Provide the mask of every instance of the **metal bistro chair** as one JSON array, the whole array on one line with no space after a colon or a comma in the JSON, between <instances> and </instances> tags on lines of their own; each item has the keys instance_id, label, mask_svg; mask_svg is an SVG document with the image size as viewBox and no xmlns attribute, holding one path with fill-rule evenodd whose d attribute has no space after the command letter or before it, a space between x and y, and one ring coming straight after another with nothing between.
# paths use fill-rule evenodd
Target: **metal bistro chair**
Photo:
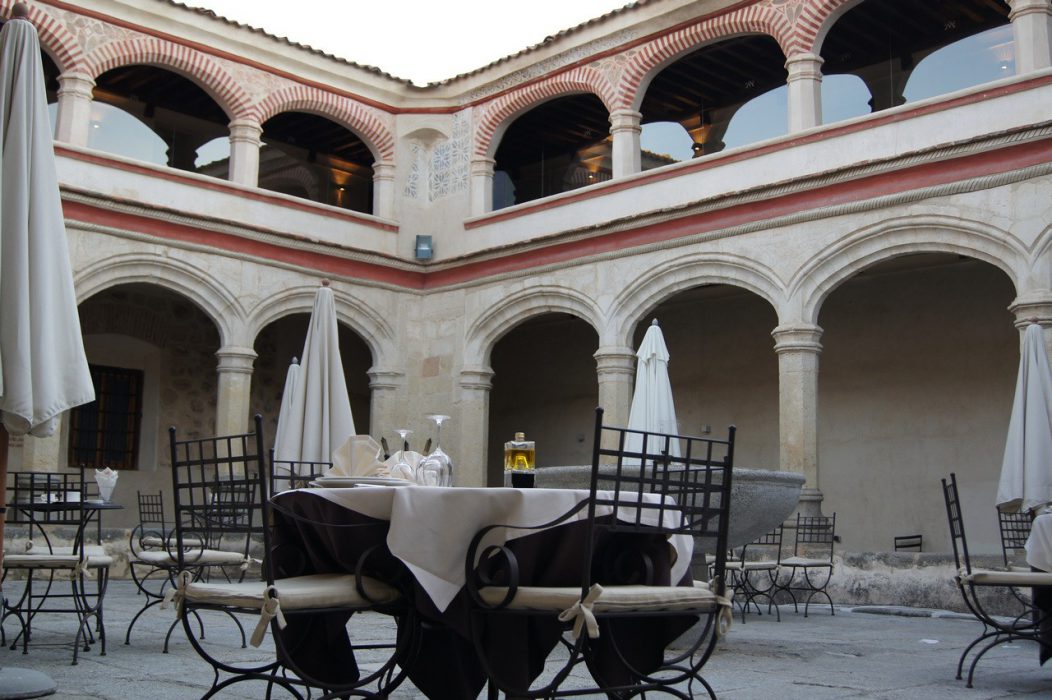
<instances>
[{"instance_id":1,"label":"metal bistro chair","mask_svg":"<svg viewBox=\"0 0 1052 700\"><path fill-rule=\"evenodd\" d=\"M832 615L835 615L835 608L827 591L834 569L833 558L834 550L836 513L831 516L809 516L797 515L793 556L781 559L780 568L787 571L788 575L784 582L778 583L776 592L786 592L793 602L794 610L798 612L797 594L806 595L805 606L805 617L808 616L810 603L815 596L824 596L828 601Z\"/></svg>"},{"instance_id":2,"label":"metal bistro chair","mask_svg":"<svg viewBox=\"0 0 1052 700\"><path fill-rule=\"evenodd\" d=\"M335 697L346 695L377 697L383 693L363 690L362 685L377 678L378 673L340 683L316 679L291 662L293 655L284 646L281 634L275 633L276 657L269 660L240 663L226 659L223 646L207 644L193 634L192 615L215 611L256 616L257 622L251 642L259 647L270 625L276 631L305 614L348 613L382 608L399 603L401 593L376 579L348 574L318 574L276 579L271 564L269 523L271 516L262 433L262 417L256 415L251 433L178 441L175 428L170 428L177 551L181 567L173 597L177 603L180 620L194 649L213 669L213 684L204 697L211 697L232 684L254 680L266 683L268 696L275 684L297 698L304 698L303 689L319 688ZM238 581L211 582L197 579L187 567L194 564L185 544L189 538L209 539L216 532L257 534L264 553L261 576ZM217 490L227 493L252 494L248 511L239 499L232 505L224 498L213 498Z\"/></svg>"},{"instance_id":3,"label":"metal bistro chair","mask_svg":"<svg viewBox=\"0 0 1052 700\"><path fill-rule=\"evenodd\" d=\"M73 665L77 664L79 650L89 651L97 633L101 656L107 653L103 605L112 558L100 546L85 543L89 526L99 517L99 511L89 505L88 500L98 499L96 483L85 481L83 468L73 472L52 473L12 472L8 475L7 523L26 526L28 539L23 553L9 552L4 555L4 581L8 581L10 572L18 571L24 575L24 584L20 596L4 599L4 617L15 617L21 626L11 645L13 650L21 643L23 653L28 653L28 646L33 636L33 620L40 613L64 613L76 616L76 632L73 642ZM57 545L53 540L64 535L71 536L72 545Z\"/></svg>"},{"instance_id":4,"label":"metal bistro chair","mask_svg":"<svg viewBox=\"0 0 1052 700\"><path fill-rule=\"evenodd\" d=\"M960 503L956 475L951 472L949 481L941 479L955 561L958 571L955 580L966 605L973 615L984 625L983 630L964 650L959 658L956 675L959 681L962 677L963 667L968 654L979 645L983 645L973 658L968 671L967 688L972 687L975 668L979 660L990 650L999 645L1019 640L1032 640L1043 646L1044 650L1051 651L1042 641L1040 633L1041 624L1047 622L1047 617L1033 609L1033 616L1020 615L1014 618L1004 618L987 611L980 594L985 589L995 588L1008 589L1019 587L1052 586L1052 573L1021 571L999 571L974 569L971 564Z\"/></svg>"},{"instance_id":5,"label":"metal bistro chair","mask_svg":"<svg viewBox=\"0 0 1052 700\"><path fill-rule=\"evenodd\" d=\"M1004 565L1007 570L1020 571L1030 571L1030 567L1025 564L1025 546L1031 531L1032 519L1030 513L1026 511L1011 513L998 509L998 517L1002 552Z\"/></svg>"},{"instance_id":6,"label":"metal bistro chair","mask_svg":"<svg viewBox=\"0 0 1052 700\"><path fill-rule=\"evenodd\" d=\"M552 587L529 585L531 573L523 570L512 545L485 545L489 533L505 525L489 525L474 537L466 560L471 637L488 680L491 699L501 690L510 697L550 698L575 695L633 697L661 691L690 698L698 685L713 699L716 693L700 673L733 615L724 578L735 431L731 427L726 440L648 433L603 425L603 409L596 410L591 483L588 498L556 521L521 530L545 529L574 521L584 509L586 533L578 572L556 572L578 584ZM523 671L537 660L523 658L510 666L501 655L509 629L552 629L568 654L552 673L526 679L544 669ZM667 555L669 536L688 536L715 558L711 581L659 586L658 576L668 577L667 561L660 568L656 563L662 551ZM595 687L563 690L561 684L581 662L588 665ZM685 649L664 649L667 643L693 620L698 633ZM641 437L642 448L627 450L625 439L633 432ZM670 455L671 441L680 441L683 457ZM651 637L659 625L664 634Z\"/></svg>"},{"instance_id":7,"label":"metal bistro chair","mask_svg":"<svg viewBox=\"0 0 1052 700\"><path fill-rule=\"evenodd\" d=\"M774 601L781 561L781 552L784 527L780 526L744 546L726 563L729 579L734 589L736 601L739 605L743 625L750 605L754 606L758 615L762 613L756 599L766 599L768 603L768 615L773 609L780 622L780 611Z\"/></svg>"}]
</instances>

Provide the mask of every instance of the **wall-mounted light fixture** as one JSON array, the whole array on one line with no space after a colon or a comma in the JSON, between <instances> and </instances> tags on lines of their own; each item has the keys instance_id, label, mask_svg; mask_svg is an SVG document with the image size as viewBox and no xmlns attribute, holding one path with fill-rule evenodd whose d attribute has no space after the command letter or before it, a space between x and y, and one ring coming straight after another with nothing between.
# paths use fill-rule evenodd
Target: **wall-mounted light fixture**
<instances>
[{"instance_id":1,"label":"wall-mounted light fixture","mask_svg":"<svg viewBox=\"0 0 1052 700\"><path fill-rule=\"evenodd\" d=\"M414 250L416 259L422 261L431 260L433 256L432 235L417 235L415 241L415 246Z\"/></svg>"}]
</instances>

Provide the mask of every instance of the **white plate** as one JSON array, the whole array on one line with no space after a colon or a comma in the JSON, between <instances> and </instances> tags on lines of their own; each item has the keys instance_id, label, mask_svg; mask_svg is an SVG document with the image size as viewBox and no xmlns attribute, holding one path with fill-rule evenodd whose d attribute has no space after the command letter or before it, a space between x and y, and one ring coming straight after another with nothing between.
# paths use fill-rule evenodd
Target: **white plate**
<instances>
[{"instance_id":1,"label":"white plate","mask_svg":"<svg viewBox=\"0 0 1052 700\"><path fill-rule=\"evenodd\" d=\"M350 477L330 476L322 476L316 478L315 483L324 488L345 488L361 486L389 486L398 487L411 485L411 482L401 479L389 477L371 476Z\"/></svg>"}]
</instances>

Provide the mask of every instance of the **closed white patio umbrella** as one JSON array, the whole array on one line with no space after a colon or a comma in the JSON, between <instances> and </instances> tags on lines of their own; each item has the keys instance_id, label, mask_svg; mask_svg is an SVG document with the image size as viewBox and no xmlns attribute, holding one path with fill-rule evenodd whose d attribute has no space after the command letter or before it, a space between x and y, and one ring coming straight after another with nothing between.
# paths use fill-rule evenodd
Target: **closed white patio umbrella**
<instances>
[{"instance_id":1,"label":"closed white patio umbrella","mask_svg":"<svg viewBox=\"0 0 1052 700\"><path fill-rule=\"evenodd\" d=\"M95 396L82 341L57 178L37 30L26 19L28 8L19 2L0 32L0 285L0 406L4 427L0 428L0 507L5 506L7 470L8 433L47 436L54 432L56 416L69 409L93 401ZM34 671L6 667L0 670L0 698L41 696L55 692L55 683L45 675ZM0 555L2 559L3 521L0 514Z\"/></svg>"},{"instance_id":2,"label":"closed white patio umbrella","mask_svg":"<svg viewBox=\"0 0 1052 700\"><path fill-rule=\"evenodd\" d=\"M677 420L668 372L669 353L656 318L647 330L637 352L637 365L634 391L627 427L631 429L670 434L678 434ZM642 450L641 436L630 434L626 438L626 449ZM680 441L672 441L669 451L672 456L680 456Z\"/></svg>"},{"instance_id":3,"label":"closed white patio umbrella","mask_svg":"<svg viewBox=\"0 0 1052 700\"><path fill-rule=\"evenodd\" d=\"M1052 502L1052 374L1040 324L1029 324L1024 333L1021 359L997 496L997 507L1009 512L1034 510Z\"/></svg>"},{"instance_id":4,"label":"closed white patio umbrella","mask_svg":"<svg viewBox=\"0 0 1052 700\"><path fill-rule=\"evenodd\" d=\"M334 451L345 443L355 431L339 348L337 319L333 294L326 280L317 292L298 372L289 393L286 379L286 395L283 396L274 448L276 461L317 462L330 462Z\"/></svg>"}]
</instances>

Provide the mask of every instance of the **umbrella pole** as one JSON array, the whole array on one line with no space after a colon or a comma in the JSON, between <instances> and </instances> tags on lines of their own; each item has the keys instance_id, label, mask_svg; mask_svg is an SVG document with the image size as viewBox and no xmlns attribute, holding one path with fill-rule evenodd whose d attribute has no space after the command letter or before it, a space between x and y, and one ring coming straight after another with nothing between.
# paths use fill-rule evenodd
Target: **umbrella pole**
<instances>
[{"instance_id":1,"label":"umbrella pole","mask_svg":"<svg viewBox=\"0 0 1052 700\"><path fill-rule=\"evenodd\" d=\"M58 690L55 682L48 676L35 670L5 667L0 667L0 700L19 698L35 698L54 694ZM4 549L4 525L6 518L6 505L9 435L5 427L0 422L0 565L2 565ZM0 601L4 600L2 589L0 587Z\"/></svg>"}]
</instances>

